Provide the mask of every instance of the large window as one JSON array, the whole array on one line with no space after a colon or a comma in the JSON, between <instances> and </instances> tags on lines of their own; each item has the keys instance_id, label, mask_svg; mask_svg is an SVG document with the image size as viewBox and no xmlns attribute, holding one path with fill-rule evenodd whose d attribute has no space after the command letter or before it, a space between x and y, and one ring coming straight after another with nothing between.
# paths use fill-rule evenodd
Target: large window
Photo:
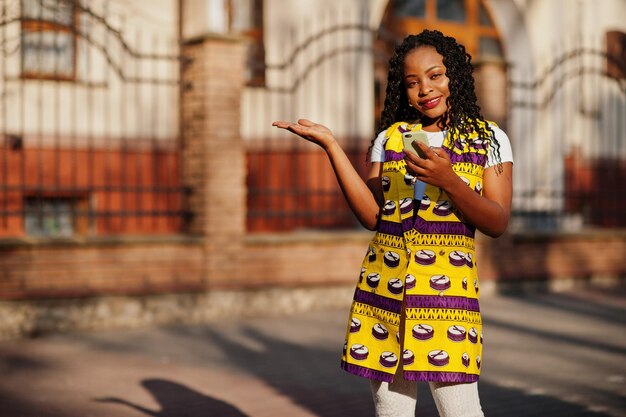
<instances>
[{"instance_id":1,"label":"large window","mask_svg":"<svg viewBox=\"0 0 626 417\"><path fill-rule=\"evenodd\" d=\"M74 1L64 0L21 0L21 50L22 76L26 78L36 78L70 80L75 79L76 53L76 39L74 31L77 10Z\"/></svg>"},{"instance_id":2,"label":"large window","mask_svg":"<svg viewBox=\"0 0 626 417\"><path fill-rule=\"evenodd\" d=\"M499 39L498 33L486 5L480 0L391 0L384 23L388 30L401 37L411 33L417 33L425 29L437 29L448 35L455 37L460 43L464 44L470 54L476 59L503 58L503 51Z\"/></svg>"}]
</instances>

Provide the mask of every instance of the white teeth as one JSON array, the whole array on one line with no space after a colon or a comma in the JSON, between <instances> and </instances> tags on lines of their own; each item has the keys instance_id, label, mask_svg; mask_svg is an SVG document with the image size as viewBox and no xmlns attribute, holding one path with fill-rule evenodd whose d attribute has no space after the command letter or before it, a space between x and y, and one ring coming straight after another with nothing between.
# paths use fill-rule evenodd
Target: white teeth
<instances>
[{"instance_id":1,"label":"white teeth","mask_svg":"<svg viewBox=\"0 0 626 417\"><path fill-rule=\"evenodd\" d=\"M432 99L423 103L423 105L428 105L440 99L438 98L434 98L436 99Z\"/></svg>"}]
</instances>

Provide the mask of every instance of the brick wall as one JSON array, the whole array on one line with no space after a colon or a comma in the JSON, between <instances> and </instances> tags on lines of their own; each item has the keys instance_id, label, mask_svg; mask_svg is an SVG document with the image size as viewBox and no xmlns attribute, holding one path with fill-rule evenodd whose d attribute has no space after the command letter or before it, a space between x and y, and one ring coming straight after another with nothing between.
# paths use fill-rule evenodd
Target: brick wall
<instances>
[{"instance_id":1,"label":"brick wall","mask_svg":"<svg viewBox=\"0 0 626 417\"><path fill-rule=\"evenodd\" d=\"M202 246L196 239L167 237L167 239L150 238L106 239L94 239L89 241L37 242L3 242L0 246L0 300L82 297L101 295L122 295L169 292L174 291L195 291L204 289L204 257Z\"/></svg>"},{"instance_id":2,"label":"brick wall","mask_svg":"<svg viewBox=\"0 0 626 417\"><path fill-rule=\"evenodd\" d=\"M479 234L477 238L477 263L481 281L490 283L496 287L500 284L511 284L532 281L583 280L602 278L613 280L626 278L626 232L607 231L579 234L507 234L495 240ZM247 281L241 283L242 286L257 288L273 286L284 286L353 285L357 280L361 262L372 234L368 232L346 233L312 233L287 236L260 235L249 239L246 245L247 261L241 267L246 271Z\"/></svg>"},{"instance_id":3,"label":"brick wall","mask_svg":"<svg viewBox=\"0 0 626 417\"><path fill-rule=\"evenodd\" d=\"M0 161L6 164L6 169L0 171L0 184L9 184L14 187L0 193L0 209L5 212L0 223L0 238L24 237L27 233L23 217L26 210L25 198L64 198L74 202L73 209L86 211L88 206L97 213L110 213L114 215L77 215L72 226L77 235L84 235L91 229L96 230L99 235L122 234L164 234L177 233L181 230L180 217L168 214L181 212L179 168L180 156L176 150L165 147L161 149L123 148L117 144L105 148L93 149L77 147L51 148L24 147L17 150L0 149ZM138 211L142 211L142 215L130 214Z\"/></svg>"},{"instance_id":4,"label":"brick wall","mask_svg":"<svg viewBox=\"0 0 626 417\"><path fill-rule=\"evenodd\" d=\"M577 234L527 234L509 235L496 240L481 238L478 242L478 262L481 279L502 282L513 282L567 279L626 278L626 231L607 230L605 231L593 231Z\"/></svg>"},{"instance_id":5,"label":"brick wall","mask_svg":"<svg viewBox=\"0 0 626 417\"><path fill-rule=\"evenodd\" d=\"M239 277L238 265L242 259L242 244L245 233L246 208L245 167L245 153L239 127L240 121L240 100L244 83L245 43L236 38L218 37L204 37L188 42L183 48L183 54L187 60L182 71L183 84L182 113L184 146L183 155L183 181L190 190L189 208L194 215L188 226L188 233L204 236L205 261L207 268L207 279L212 282L228 281Z\"/></svg>"},{"instance_id":6,"label":"brick wall","mask_svg":"<svg viewBox=\"0 0 626 417\"><path fill-rule=\"evenodd\" d=\"M199 323L221 317L290 313L315 308L347 308L369 240L373 236L371 232L309 233L251 235L243 241L236 274L215 277L207 273L206 246L202 238L168 238L161 241L81 242L52 245L1 245L0 253L0 339L50 331L128 327L178 322ZM553 288L574 282L601 280L611 282L626 278L626 233L613 231L575 235L507 235L495 240L480 235L477 240L477 261L483 292L521 284L536 283Z\"/></svg>"}]
</instances>

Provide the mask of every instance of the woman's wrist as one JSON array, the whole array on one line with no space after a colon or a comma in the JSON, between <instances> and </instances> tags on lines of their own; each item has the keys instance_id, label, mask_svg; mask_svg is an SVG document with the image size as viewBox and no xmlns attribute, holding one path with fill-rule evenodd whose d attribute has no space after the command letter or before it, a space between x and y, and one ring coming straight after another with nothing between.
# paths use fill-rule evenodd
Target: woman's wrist
<instances>
[{"instance_id":1,"label":"woman's wrist","mask_svg":"<svg viewBox=\"0 0 626 417\"><path fill-rule=\"evenodd\" d=\"M450 172L446 176L442 182L440 186L441 189L448 194L455 194L458 189L463 186L466 187L466 185L456 173L450 168Z\"/></svg>"},{"instance_id":2,"label":"woman's wrist","mask_svg":"<svg viewBox=\"0 0 626 417\"><path fill-rule=\"evenodd\" d=\"M322 148L326 151L324 152L328 153L332 152L333 148L338 147L339 147L339 145L335 137L334 136L330 136L332 137L326 142L322 145Z\"/></svg>"}]
</instances>

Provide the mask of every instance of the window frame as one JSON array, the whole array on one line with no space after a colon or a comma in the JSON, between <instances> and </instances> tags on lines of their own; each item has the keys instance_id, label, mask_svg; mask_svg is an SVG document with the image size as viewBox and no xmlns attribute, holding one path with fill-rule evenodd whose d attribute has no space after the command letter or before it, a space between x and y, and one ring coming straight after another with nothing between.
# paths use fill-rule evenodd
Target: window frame
<instances>
[{"instance_id":1,"label":"window frame","mask_svg":"<svg viewBox=\"0 0 626 417\"><path fill-rule=\"evenodd\" d=\"M71 26L67 26L66 24L44 18L39 18L25 17L24 10L24 2L29 1L39 1L37 0L20 0L20 28L21 32L20 39L21 48L20 65L20 73L22 79L50 80L57 81L76 81L77 73L77 48L78 44L76 30L79 20L79 11L76 3L71 2ZM71 75L60 74L52 72L33 71L25 68L24 49L24 45L23 41L25 33L31 33L37 36L46 32L70 34L72 47L71 60Z\"/></svg>"},{"instance_id":2,"label":"window frame","mask_svg":"<svg viewBox=\"0 0 626 417\"><path fill-rule=\"evenodd\" d=\"M480 23L480 10L482 5L485 11L493 22L492 14L489 4L481 0L464 0L466 19L463 23L452 21L440 20L437 15L437 0L426 0L425 14L424 18L393 15L393 0L391 0L386 13L386 17L383 24L393 22L394 32L401 37L408 33L418 33L425 29L435 29L455 38L466 47L467 52L476 60L481 60L479 41L481 37L493 38L497 41L504 57L504 49L500 40L501 38L495 24L491 26L486 26Z\"/></svg>"},{"instance_id":3,"label":"window frame","mask_svg":"<svg viewBox=\"0 0 626 417\"><path fill-rule=\"evenodd\" d=\"M87 192L41 192L37 193L26 193L23 197L23 214L22 218L24 234L31 237L64 238L80 236L85 236L89 232L91 220L88 215L90 204L90 198ZM68 221L71 228L68 233L62 233L63 229L59 228L62 219ZM70 210L63 210L59 209L59 204L66 204ZM55 228L48 228L45 224L50 224L51 220ZM47 203L48 207L44 207Z\"/></svg>"}]
</instances>

